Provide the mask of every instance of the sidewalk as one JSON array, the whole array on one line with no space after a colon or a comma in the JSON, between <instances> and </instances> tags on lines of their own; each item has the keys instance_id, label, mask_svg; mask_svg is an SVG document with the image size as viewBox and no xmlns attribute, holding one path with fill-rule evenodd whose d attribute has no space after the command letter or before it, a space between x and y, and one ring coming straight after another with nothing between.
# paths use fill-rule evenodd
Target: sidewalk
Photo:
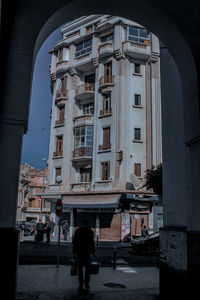
<instances>
[{"instance_id":1,"label":"sidewalk","mask_svg":"<svg viewBox=\"0 0 200 300\"><path fill-rule=\"evenodd\" d=\"M77 276L70 276L70 266L61 266L58 268L54 265L24 265L19 267L18 272L18 285L17 300L74 300L78 299L111 300L120 300L124 298L135 300L155 300L159 299L159 273L158 269L150 267L148 268L135 268L128 266L117 267L115 271L109 267L101 268L99 275L91 275L90 292L85 291L81 292L78 291L78 283Z\"/></svg>"}]
</instances>

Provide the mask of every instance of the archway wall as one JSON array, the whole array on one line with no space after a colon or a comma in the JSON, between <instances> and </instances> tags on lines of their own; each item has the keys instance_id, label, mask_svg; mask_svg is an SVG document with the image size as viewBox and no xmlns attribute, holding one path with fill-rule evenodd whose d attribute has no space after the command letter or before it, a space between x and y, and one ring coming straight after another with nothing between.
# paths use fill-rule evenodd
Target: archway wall
<instances>
[{"instance_id":1,"label":"archway wall","mask_svg":"<svg viewBox=\"0 0 200 300\"><path fill-rule=\"evenodd\" d=\"M119 15L135 21L145 26L159 37L166 45L175 60L181 76L183 90L183 94L182 121L184 125L183 139L182 143L189 142L198 137L200 125L199 118L199 107L196 70L194 58L191 51L188 46L187 42L172 21L169 21L167 14L162 12L160 8L154 4L154 1L136 1L124 0L122 4L115 1L109 1L104 0L100 1L83 1L79 0L75 1L63 1L51 1L33 2L21 1L17 13L9 45L9 50L5 78L4 99L0 117L1 123L16 124L27 129L32 74L35 58L40 47L47 36L55 29L67 21L80 16L98 13L99 14L106 14ZM1 223L2 218L0 216L0 226L9 226L9 224ZM9 192L5 191L6 198L9 197ZM178 127L173 129L177 131L177 135L180 128ZM14 215L10 226L14 224ZM6 212L2 209L2 216ZM5 206L5 210L9 209Z\"/></svg>"}]
</instances>

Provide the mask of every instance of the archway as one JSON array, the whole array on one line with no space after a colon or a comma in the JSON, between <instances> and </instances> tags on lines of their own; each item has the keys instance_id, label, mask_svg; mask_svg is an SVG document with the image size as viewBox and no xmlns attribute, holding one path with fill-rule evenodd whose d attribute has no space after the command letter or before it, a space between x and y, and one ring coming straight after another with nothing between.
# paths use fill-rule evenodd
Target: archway
<instances>
[{"instance_id":1,"label":"archway","mask_svg":"<svg viewBox=\"0 0 200 300\"><path fill-rule=\"evenodd\" d=\"M187 252L187 245L186 241L187 231L177 235L180 231L180 227L190 230L199 230L198 219L198 209L192 209L193 205L198 207L198 190L195 183L191 181L192 176L198 180L198 166L199 140L198 136L199 130L199 109L196 70L194 58L186 40L177 28L162 11L158 5L146 1L134 2L127 1L118 4L113 1L106 3L106 1L97 2L84 1L74 1L65 6L63 1L42 6L33 4L28 6L20 4L17 14L21 16L20 20L16 17L13 38L10 38L10 45L5 78L4 99L1 117L1 154L0 159L3 172L9 175L2 180L2 198L6 201L1 208L0 223L3 237L9 233L17 251L11 230L15 223L15 218L17 183L19 164L19 159L21 151L21 142L23 131L27 126L28 104L27 100L30 92L31 74L31 68L38 50L41 44L51 31L67 20L84 15L97 13L119 15L142 24L156 34L165 44L174 58L180 73L182 84L182 96L180 93L180 102L183 106L183 112L180 116L184 126L184 131L179 142L182 152L175 176L170 176L174 174L173 146L175 137L179 132L176 121L172 127L176 135L166 135L170 156L164 156L164 164L167 163L166 173L164 177L164 201L166 205L164 226L173 226L173 230L169 228L165 230L168 236L175 232L175 237L181 239L176 242L176 250L180 242L184 249L183 253ZM177 182L179 186L179 190L184 191L183 195L185 204L177 213L177 206L180 202L177 193ZM184 181L179 180L175 183L173 179L179 177L182 172L184 176ZM194 199L191 204L186 198L192 192ZM169 114L169 118L174 118L170 108L165 107ZM24 30L27 23L35 27L30 31L28 27ZM38 18L32 17L32 11L38 12ZM16 145L16 152L12 151L12 144ZM180 165L187 166L183 172ZM188 265L183 267L183 271L188 270ZM164 248L168 250L169 245L165 244ZM8 190L9 185L14 188ZM179 276L180 280L186 276ZM13 261L9 267L12 269ZM164 276L168 277L166 270ZM170 194L168 187L170 185ZM7 213L9 211L9 219Z\"/></svg>"}]
</instances>

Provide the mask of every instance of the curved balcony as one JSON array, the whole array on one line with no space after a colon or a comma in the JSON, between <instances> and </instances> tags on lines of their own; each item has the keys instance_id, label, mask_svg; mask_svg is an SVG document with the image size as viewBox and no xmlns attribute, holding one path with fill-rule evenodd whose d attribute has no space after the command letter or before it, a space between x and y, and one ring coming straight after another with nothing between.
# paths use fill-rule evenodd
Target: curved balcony
<instances>
[{"instance_id":1,"label":"curved balcony","mask_svg":"<svg viewBox=\"0 0 200 300\"><path fill-rule=\"evenodd\" d=\"M108 56L113 55L114 47L113 42L109 41L107 42L106 42L100 45L99 48L99 57L102 57L100 58Z\"/></svg>"},{"instance_id":2,"label":"curved balcony","mask_svg":"<svg viewBox=\"0 0 200 300\"><path fill-rule=\"evenodd\" d=\"M93 150L92 148L80 147L82 148L75 149L72 154L72 160L75 161L81 161L85 160L92 159L93 154Z\"/></svg>"},{"instance_id":3,"label":"curved balcony","mask_svg":"<svg viewBox=\"0 0 200 300\"><path fill-rule=\"evenodd\" d=\"M73 119L74 125L74 126L79 125L79 126L82 125L93 125L93 115L80 115L82 116L78 116Z\"/></svg>"},{"instance_id":4,"label":"curved balcony","mask_svg":"<svg viewBox=\"0 0 200 300\"><path fill-rule=\"evenodd\" d=\"M110 108L108 109L100 110L100 113L99 118L102 118L107 116L111 116L112 114L112 108Z\"/></svg>"},{"instance_id":5,"label":"curved balcony","mask_svg":"<svg viewBox=\"0 0 200 300\"><path fill-rule=\"evenodd\" d=\"M148 44L144 44L133 42L127 41L123 43L123 50L125 54L133 58L137 59L141 59L145 60L148 59L151 54L151 48Z\"/></svg>"},{"instance_id":6,"label":"curved balcony","mask_svg":"<svg viewBox=\"0 0 200 300\"><path fill-rule=\"evenodd\" d=\"M101 89L114 86L115 85L114 80L114 75L106 75L102 77L101 77L99 81L99 85Z\"/></svg>"},{"instance_id":7,"label":"curved balcony","mask_svg":"<svg viewBox=\"0 0 200 300\"><path fill-rule=\"evenodd\" d=\"M56 93L56 97L55 98L57 103L58 100L67 99L68 99L68 90L63 90L65 91L58 90Z\"/></svg>"},{"instance_id":8,"label":"curved balcony","mask_svg":"<svg viewBox=\"0 0 200 300\"><path fill-rule=\"evenodd\" d=\"M81 100L86 99L92 97L94 97L95 89L95 84L93 83L87 83L83 84L77 87L76 92L76 99Z\"/></svg>"},{"instance_id":9,"label":"curved balcony","mask_svg":"<svg viewBox=\"0 0 200 300\"><path fill-rule=\"evenodd\" d=\"M64 156L63 155L63 151L55 151L57 152L53 152L53 158L60 157Z\"/></svg>"},{"instance_id":10,"label":"curved balcony","mask_svg":"<svg viewBox=\"0 0 200 300\"><path fill-rule=\"evenodd\" d=\"M65 119L60 119L55 121L55 126L61 126L65 124Z\"/></svg>"}]
</instances>

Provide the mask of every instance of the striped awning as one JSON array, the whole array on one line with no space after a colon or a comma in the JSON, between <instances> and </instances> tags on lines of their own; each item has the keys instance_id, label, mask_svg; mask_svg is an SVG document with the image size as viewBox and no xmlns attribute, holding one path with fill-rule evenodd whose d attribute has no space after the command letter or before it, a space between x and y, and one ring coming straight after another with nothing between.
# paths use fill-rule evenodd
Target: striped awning
<instances>
[{"instance_id":1,"label":"striped awning","mask_svg":"<svg viewBox=\"0 0 200 300\"><path fill-rule=\"evenodd\" d=\"M101 194L95 195L92 194L88 195L66 195L62 197L63 207L80 208L117 208L120 200L121 194Z\"/></svg>"}]
</instances>

